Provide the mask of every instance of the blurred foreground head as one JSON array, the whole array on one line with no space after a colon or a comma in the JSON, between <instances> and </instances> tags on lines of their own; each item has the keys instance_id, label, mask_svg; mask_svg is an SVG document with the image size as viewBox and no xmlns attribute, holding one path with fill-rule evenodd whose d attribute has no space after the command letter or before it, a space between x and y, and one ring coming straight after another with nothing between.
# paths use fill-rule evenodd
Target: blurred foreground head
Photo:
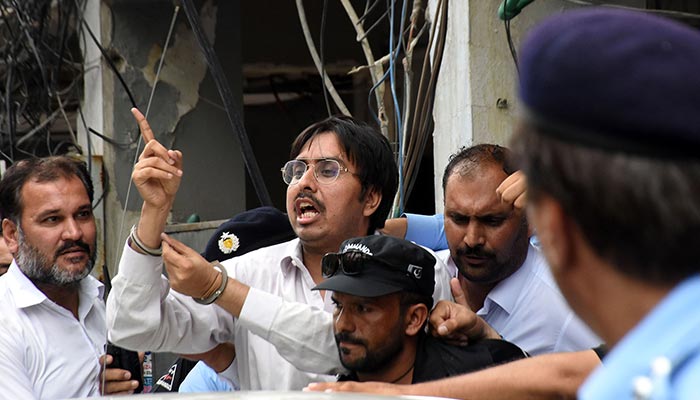
<instances>
[{"instance_id":1,"label":"blurred foreground head","mask_svg":"<svg viewBox=\"0 0 700 400\"><path fill-rule=\"evenodd\" d=\"M574 223L595 253L623 275L648 284L669 287L698 271L700 226L700 76L700 32L679 23L644 13L602 8L589 8L557 15L535 28L524 42L520 57L520 95L527 111L514 137L514 150L520 155L527 178L531 214L537 215L545 198L554 200ZM547 236L547 225L535 226L541 239ZM553 249L542 242L552 264L567 261L552 260ZM539 222L547 221L547 215L540 215Z\"/></svg>"}]
</instances>

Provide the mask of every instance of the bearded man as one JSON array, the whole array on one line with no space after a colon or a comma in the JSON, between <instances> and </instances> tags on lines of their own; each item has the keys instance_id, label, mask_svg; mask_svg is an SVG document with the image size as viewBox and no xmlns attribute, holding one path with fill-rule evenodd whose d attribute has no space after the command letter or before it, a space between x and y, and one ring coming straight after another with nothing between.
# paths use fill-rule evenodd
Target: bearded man
<instances>
[{"instance_id":1,"label":"bearded man","mask_svg":"<svg viewBox=\"0 0 700 400\"><path fill-rule=\"evenodd\" d=\"M105 310L102 284L90 275L95 260L96 228L92 207L93 186L85 164L66 157L49 157L19 161L8 169L0 185L0 211L3 237L14 258L6 274L0 278L0 375L4 384L0 398L14 399L87 397L98 395L100 390L100 367L106 339L105 328ZM111 369L123 382L125 389L136 387L137 381L129 381L125 370Z\"/></svg>"}]
</instances>

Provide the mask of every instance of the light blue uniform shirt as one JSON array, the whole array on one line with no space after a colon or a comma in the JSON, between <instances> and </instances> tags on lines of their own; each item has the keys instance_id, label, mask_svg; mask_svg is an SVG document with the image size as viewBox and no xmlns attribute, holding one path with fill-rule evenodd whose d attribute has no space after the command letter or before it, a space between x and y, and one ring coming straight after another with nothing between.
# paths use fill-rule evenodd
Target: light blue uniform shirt
<instances>
[{"instance_id":1,"label":"light blue uniform shirt","mask_svg":"<svg viewBox=\"0 0 700 400\"><path fill-rule=\"evenodd\" d=\"M188 374L180 386L178 391L182 393L205 392L218 392L233 391L234 389L225 381L219 377L217 373L200 360Z\"/></svg>"},{"instance_id":2,"label":"light blue uniform shirt","mask_svg":"<svg viewBox=\"0 0 700 400\"><path fill-rule=\"evenodd\" d=\"M584 400L631 399L700 399L700 275L694 275L677 286L634 328L619 342L605 358L603 364L592 374L579 391L579 398Z\"/></svg>"},{"instance_id":3,"label":"light blue uniform shirt","mask_svg":"<svg viewBox=\"0 0 700 400\"><path fill-rule=\"evenodd\" d=\"M407 218L407 228L405 236L406 240L412 241L435 251L447 249L448 245L444 230L444 214L427 215L413 214L407 213L403 215Z\"/></svg>"}]
</instances>

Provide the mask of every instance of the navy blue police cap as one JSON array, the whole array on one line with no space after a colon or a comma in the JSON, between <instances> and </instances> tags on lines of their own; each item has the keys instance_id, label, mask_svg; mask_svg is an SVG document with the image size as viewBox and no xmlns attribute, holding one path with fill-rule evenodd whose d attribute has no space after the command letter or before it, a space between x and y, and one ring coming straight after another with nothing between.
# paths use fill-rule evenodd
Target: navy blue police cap
<instances>
[{"instance_id":1,"label":"navy blue police cap","mask_svg":"<svg viewBox=\"0 0 700 400\"><path fill-rule=\"evenodd\" d=\"M526 108L526 120L541 132L567 141L613 151L637 154L649 157L700 157L700 31L674 21L642 12L592 7L563 13L546 20L531 31L522 46L520 57L520 96Z\"/></svg>"},{"instance_id":2,"label":"navy blue police cap","mask_svg":"<svg viewBox=\"0 0 700 400\"><path fill-rule=\"evenodd\" d=\"M250 252L259 248L276 244L293 239L295 234L289 222L287 215L272 207L265 206L242 212L220 225L216 231L209 240L202 256L209 261L221 261Z\"/></svg>"}]
</instances>

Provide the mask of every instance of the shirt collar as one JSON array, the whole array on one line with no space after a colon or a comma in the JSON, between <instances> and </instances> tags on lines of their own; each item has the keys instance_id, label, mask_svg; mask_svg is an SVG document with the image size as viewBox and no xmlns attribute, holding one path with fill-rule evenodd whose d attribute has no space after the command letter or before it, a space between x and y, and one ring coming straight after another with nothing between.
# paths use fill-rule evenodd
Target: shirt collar
<instances>
[{"instance_id":1,"label":"shirt collar","mask_svg":"<svg viewBox=\"0 0 700 400\"><path fill-rule=\"evenodd\" d=\"M497 306L503 309L509 315L510 315L523 291L529 281L534 278L534 273L533 268L535 267L537 259L542 256L538 252L531 244L528 248L528 253L524 262L514 273L499 283L490 291L485 300L483 310L485 313L489 313L491 307Z\"/></svg>"},{"instance_id":2,"label":"shirt collar","mask_svg":"<svg viewBox=\"0 0 700 400\"><path fill-rule=\"evenodd\" d=\"M284 245L283 249L279 249L286 255L280 260L280 267L284 276L287 277L295 268L302 270L306 269L303 261L303 252L302 245L299 239L295 238Z\"/></svg>"},{"instance_id":3,"label":"shirt collar","mask_svg":"<svg viewBox=\"0 0 700 400\"><path fill-rule=\"evenodd\" d=\"M8 287L12 294L17 308L25 308L37 305L45 301L49 300L19 268L14 259L6 274L8 277ZM102 283L90 275L89 275L80 282L80 308L93 304L91 299L102 298L104 293L104 287ZM86 299L90 299L89 303Z\"/></svg>"},{"instance_id":4,"label":"shirt collar","mask_svg":"<svg viewBox=\"0 0 700 400\"><path fill-rule=\"evenodd\" d=\"M87 314L93 306L95 302L103 302L104 296L104 285L98 280L91 275L87 275L80 283L79 315L81 320L85 319Z\"/></svg>"},{"instance_id":5,"label":"shirt collar","mask_svg":"<svg viewBox=\"0 0 700 400\"><path fill-rule=\"evenodd\" d=\"M7 276L8 287L11 293L17 307L18 308L25 308L39 304L46 300L47 298L24 274L19 268L15 260L13 260L6 274Z\"/></svg>"}]
</instances>

